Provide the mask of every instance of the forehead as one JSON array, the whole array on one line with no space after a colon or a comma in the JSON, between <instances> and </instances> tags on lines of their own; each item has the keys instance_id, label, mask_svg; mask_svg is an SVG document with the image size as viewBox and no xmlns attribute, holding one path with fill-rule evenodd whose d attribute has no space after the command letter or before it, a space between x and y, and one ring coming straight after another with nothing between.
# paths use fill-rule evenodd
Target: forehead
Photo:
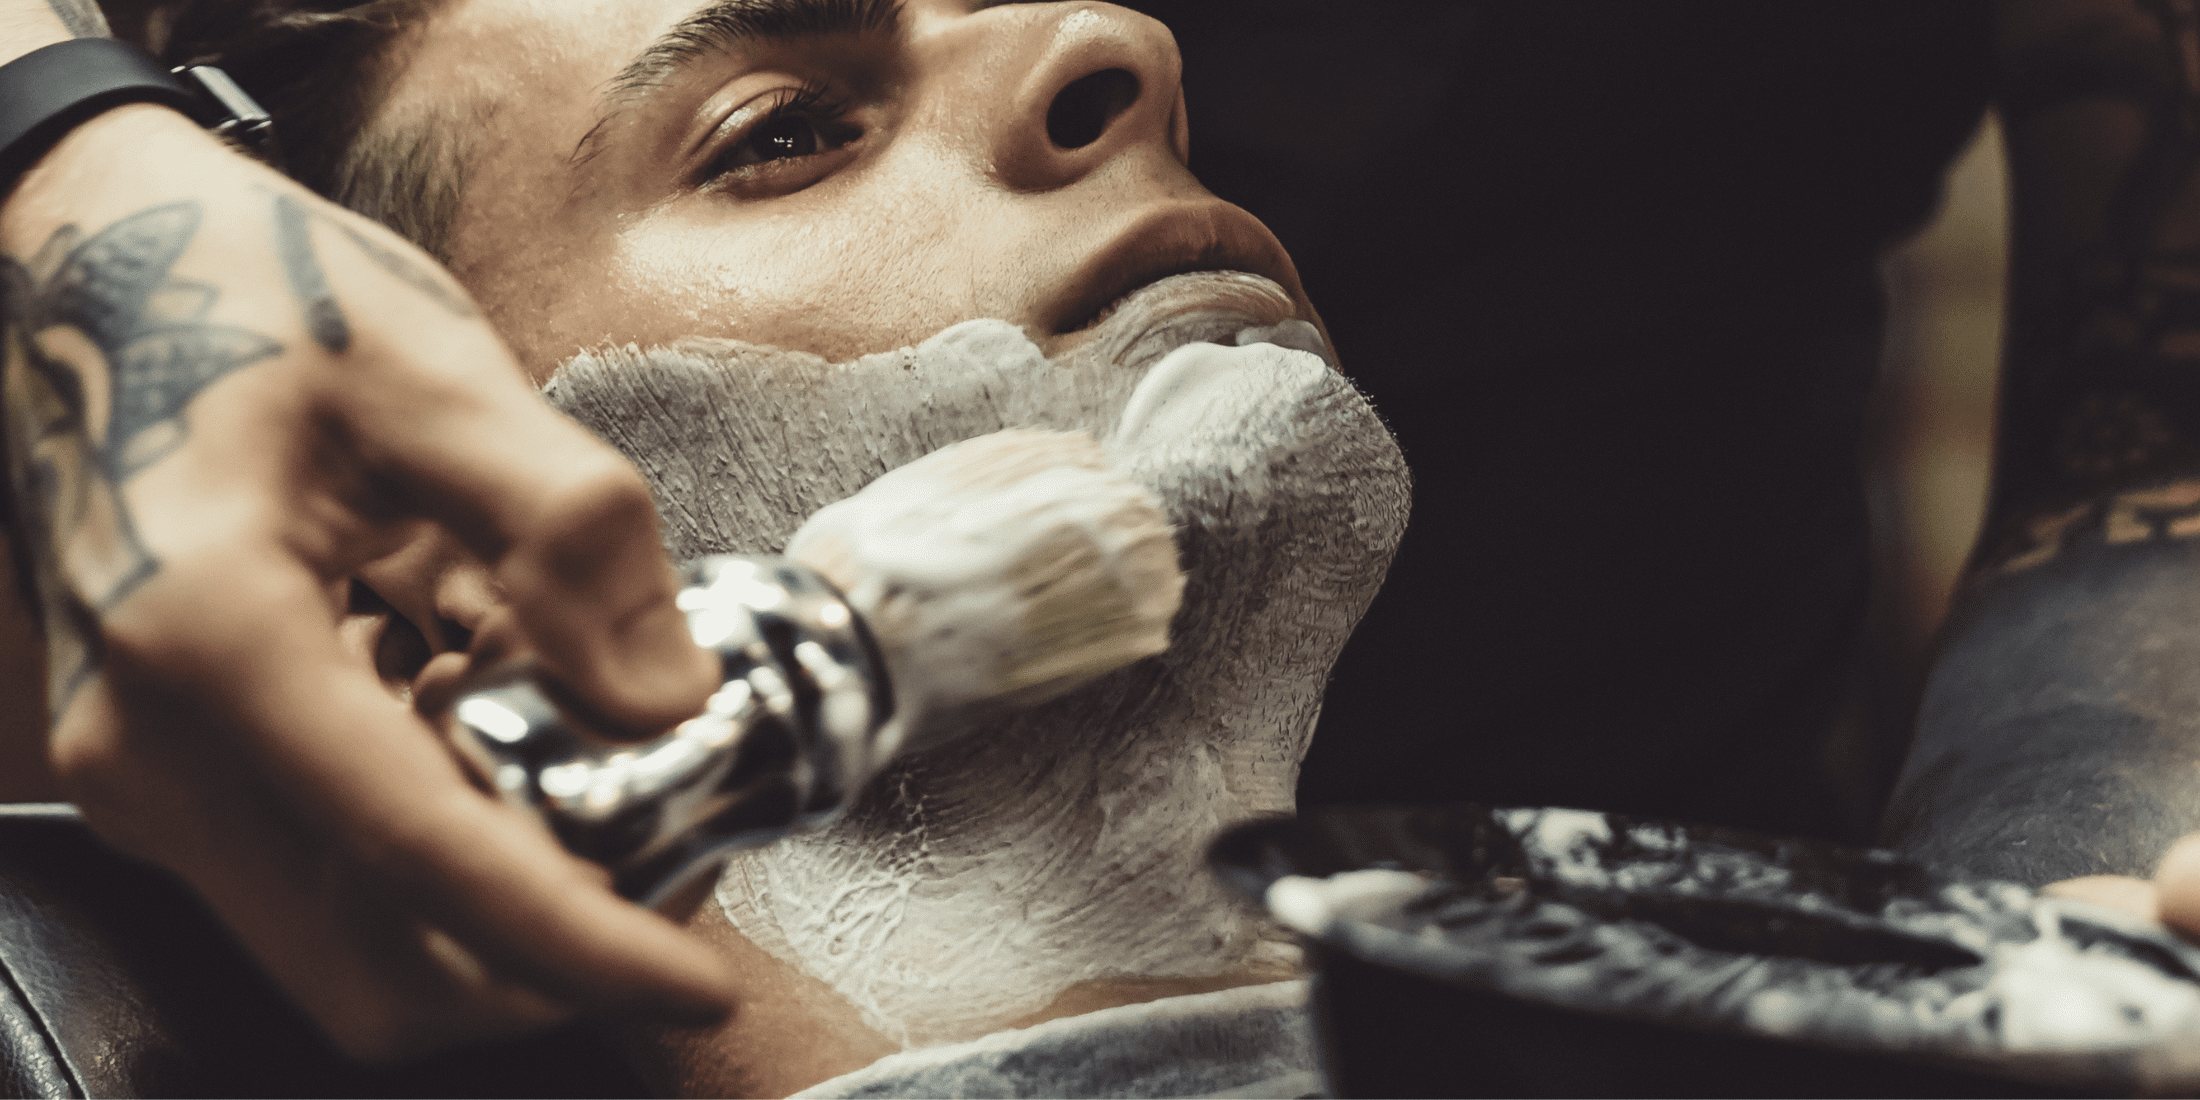
<instances>
[{"instance_id":1,"label":"forehead","mask_svg":"<svg viewBox=\"0 0 2200 1100\"><path fill-rule=\"evenodd\" d=\"M556 119L580 126L616 77L664 32L707 5L703 0L446 0L409 37L403 49L403 69L383 110L384 116L454 108L508 125L515 116L540 121ZM900 0L905 18L963 13L1001 5L1001 0ZM785 12L850 6L848 0L757 0L757 6Z\"/></svg>"},{"instance_id":2,"label":"forehead","mask_svg":"<svg viewBox=\"0 0 2200 1100\"><path fill-rule=\"evenodd\" d=\"M630 109L641 97L616 94L652 56L663 57L668 32L707 7L722 15L726 0L497 0L443 0L406 38L393 55L399 65L368 128L385 131L450 132L458 140L466 194L458 224L513 226L572 212L575 201L602 197L615 206L620 199L601 192L632 181L615 178L667 153L663 144L676 120L663 108L703 106L692 98L708 74L776 68L769 38L749 39L740 51L684 70L688 97L660 97L645 115ZM768 26L838 26L849 22L823 13L852 8L899 9L901 28L1001 5L1001 0L899 0L890 4L867 4L860 0L750 0L756 13L744 22ZM596 157L610 141L627 142L623 156L604 159ZM656 140L633 137L645 125ZM495 246L508 251L512 241L504 234Z\"/></svg>"},{"instance_id":3,"label":"forehead","mask_svg":"<svg viewBox=\"0 0 2200 1100\"><path fill-rule=\"evenodd\" d=\"M626 61L655 36L700 5L694 0L447 0L414 31L405 45L404 68L383 111L404 116L422 110L452 109L505 127L520 119L544 121L579 112Z\"/></svg>"}]
</instances>

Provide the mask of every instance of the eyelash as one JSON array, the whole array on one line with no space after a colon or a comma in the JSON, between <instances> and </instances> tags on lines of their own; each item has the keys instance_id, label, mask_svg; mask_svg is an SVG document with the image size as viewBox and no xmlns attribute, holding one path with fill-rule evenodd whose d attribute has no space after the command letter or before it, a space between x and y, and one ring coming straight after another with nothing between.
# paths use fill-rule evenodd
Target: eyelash
<instances>
[{"instance_id":1,"label":"eyelash","mask_svg":"<svg viewBox=\"0 0 2200 1100\"><path fill-rule=\"evenodd\" d=\"M838 148L860 136L860 130L845 123L850 104L831 98L829 88L822 84L806 83L781 99L708 163L702 173L702 182L721 181L738 173L769 169L776 164L807 159L831 148ZM785 157L777 157L746 164L732 164L733 160L751 148L754 141L780 123L796 119L807 123L821 143L814 152Z\"/></svg>"}]
</instances>

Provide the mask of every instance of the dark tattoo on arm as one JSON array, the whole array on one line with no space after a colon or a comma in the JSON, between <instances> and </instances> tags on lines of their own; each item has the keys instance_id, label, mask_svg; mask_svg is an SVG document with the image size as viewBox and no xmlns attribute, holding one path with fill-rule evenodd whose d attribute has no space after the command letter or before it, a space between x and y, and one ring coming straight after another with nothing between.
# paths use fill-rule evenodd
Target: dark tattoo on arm
<instances>
[{"instance_id":1,"label":"dark tattoo on arm","mask_svg":"<svg viewBox=\"0 0 2200 1100\"><path fill-rule=\"evenodd\" d=\"M277 251L291 287L305 311L309 330L318 344L330 352L341 353L350 346L350 330L329 286L312 245L310 216L306 208L289 194L276 194L274 201Z\"/></svg>"},{"instance_id":2,"label":"dark tattoo on arm","mask_svg":"<svg viewBox=\"0 0 2200 1100\"><path fill-rule=\"evenodd\" d=\"M281 353L280 344L262 335L207 319L220 291L211 285L173 277L169 271L195 237L202 216L198 203L185 201L144 210L85 238L73 224L57 231L28 263L0 255L0 332L10 474L19 526L35 563L49 649L49 697L55 716L98 665L98 620L156 573L160 565L141 540L121 489L127 479L180 447L188 430L183 411L210 384L242 366Z\"/></svg>"},{"instance_id":3,"label":"dark tattoo on arm","mask_svg":"<svg viewBox=\"0 0 2200 1100\"><path fill-rule=\"evenodd\" d=\"M385 272L427 297L451 314L463 318L478 317L478 312L468 297L436 272L415 263L402 253L376 240L344 221L324 216L324 220L333 225L368 259Z\"/></svg>"},{"instance_id":4,"label":"dark tattoo on arm","mask_svg":"<svg viewBox=\"0 0 2200 1100\"><path fill-rule=\"evenodd\" d=\"M2161 538L2191 537L2200 527L2188 522L2142 523L2133 517L2158 510L2156 496L2200 484L2200 204L2192 197L2200 179L2200 11L2193 0L2130 0L2119 15L2089 19L2031 47L2006 70L2001 98L2014 135L2054 110L2082 103L2121 103L2136 111L2142 126L2139 144L2116 174L2102 210L2060 215L2092 219L2098 231L2053 266L2020 273L2012 305L1995 497L1978 563L1992 575L2041 564L2072 545L2128 541L2142 528Z\"/></svg>"},{"instance_id":5,"label":"dark tattoo on arm","mask_svg":"<svg viewBox=\"0 0 2200 1100\"><path fill-rule=\"evenodd\" d=\"M312 209L292 195L278 192L273 195L276 248L288 281L305 314L309 330L320 347L336 354L349 349L351 329L329 283L312 239L312 226L317 221L337 230L374 265L459 318L472 318L479 315L463 292L448 284L439 274L409 260L401 251L389 247L340 218Z\"/></svg>"},{"instance_id":6,"label":"dark tattoo on arm","mask_svg":"<svg viewBox=\"0 0 2200 1100\"><path fill-rule=\"evenodd\" d=\"M220 292L206 283L176 277L170 271L196 238L202 215L200 204L185 200L141 211L88 237L75 225L61 227L28 261L0 254L0 391L4 391L8 482L19 540L32 562L48 646L48 699L55 717L98 668L102 618L160 570L121 492L129 478L174 452L187 438L186 409L209 385L238 368L283 353L280 343L259 333L208 319ZM317 344L333 353L349 349L353 334L313 244L315 224L332 225L374 265L461 318L477 316L468 298L443 276L344 222L286 194L274 196L273 238L277 259Z\"/></svg>"},{"instance_id":7,"label":"dark tattoo on arm","mask_svg":"<svg viewBox=\"0 0 2200 1100\"><path fill-rule=\"evenodd\" d=\"M69 33L78 38L110 36L109 26L99 9L87 0L48 0L49 6L59 17Z\"/></svg>"},{"instance_id":8,"label":"dark tattoo on arm","mask_svg":"<svg viewBox=\"0 0 2200 1100\"><path fill-rule=\"evenodd\" d=\"M466 295L437 272L407 259L403 252L374 239L345 220L311 208L289 194L273 194L277 248L290 285L305 312L309 328L322 348L339 353L349 348L350 327L328 283L310 234L314 221L336 229L371 263L457 317L471 319L479 314Z\"/></svg>"}]
</instances>

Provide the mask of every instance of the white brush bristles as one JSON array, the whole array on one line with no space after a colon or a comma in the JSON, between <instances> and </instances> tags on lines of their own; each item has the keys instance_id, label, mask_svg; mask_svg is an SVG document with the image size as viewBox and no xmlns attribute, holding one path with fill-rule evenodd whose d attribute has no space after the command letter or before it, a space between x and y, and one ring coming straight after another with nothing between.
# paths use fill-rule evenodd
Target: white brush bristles
<instances>
[{"instance_id":1,"label":"white brush bristles","mask_svg":"<svg viewBox=\"0 0 2200 1100\"><path fill-rule=\"evenodd\" d=\"M791 538L785 553L833 580L870 627L886 659L900 711L913 723L989 703L1029 706L1168 646L1168 626L1180 604L1184 580L1165 515L1147 489L1112 469L1096 442L1087 433L1013 429L958 442L884 475L853 496L820 510Z\"/></svg>"}]
</instances>

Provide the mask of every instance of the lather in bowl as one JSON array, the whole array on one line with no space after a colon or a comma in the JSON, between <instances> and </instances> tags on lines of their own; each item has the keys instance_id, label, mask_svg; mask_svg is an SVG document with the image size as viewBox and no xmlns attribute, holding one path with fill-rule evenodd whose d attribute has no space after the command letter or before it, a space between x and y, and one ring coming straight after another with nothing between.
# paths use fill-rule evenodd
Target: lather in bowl
<instances>
[{"instance_id":1,"label":"lather in bowl","mask_svg":"<svg viewBox=\"0 0 2200 1100\"><path fill-rule=\"evenodd\" d=\"M2042 897L2016 884L1945 877L1881 851L1566 809L1462 806L1335 809L1235 828L1210 853L1218 872L1303 934L1316 966L1316 1016L1325 1070L1341 1096L2188 1095L2200 1090L2200 952L2157 926L2092 906Z\"/></svg>"}]
</instances>

